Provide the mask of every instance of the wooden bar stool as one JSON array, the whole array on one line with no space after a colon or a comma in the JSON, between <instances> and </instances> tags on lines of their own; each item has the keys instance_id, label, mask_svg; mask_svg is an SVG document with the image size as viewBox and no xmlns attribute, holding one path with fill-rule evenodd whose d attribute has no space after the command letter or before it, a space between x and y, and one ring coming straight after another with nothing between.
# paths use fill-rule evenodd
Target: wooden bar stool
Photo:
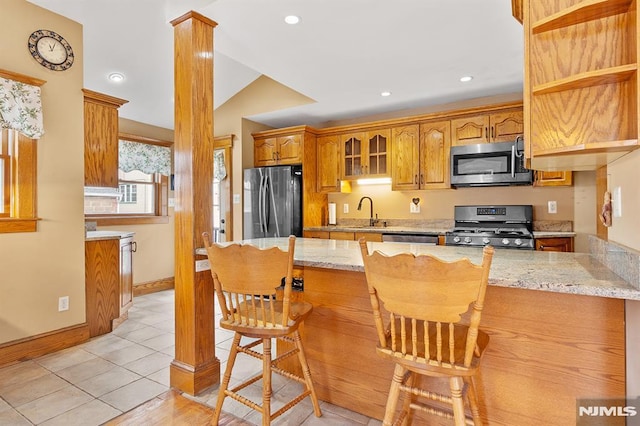
<instances>
[{"instance_id":1,"label":"wooden bar stool","mask_svg":"<svg viewBox=\"0 0 640 426\"><path fill-rule=\"evenodd\" d=\"M310 395L316 417L321 417L321 412L304 352L298 328L312 311L312 305L305 302L291 302L293 260L295 237L289 236L288 252L276 248L262 249L249 245L233 244L226 246L211 244L208 233L204 233L203 237L213 277L215 290L222 312L221 327L235 333L225 372L219 391L214 417L214 424L218 423L224 400L228 396L246 405L262 414L262 425L270 425L271 421L290 409L305 398ZM272 414L271 409L272 388L271 383L272 372L302 383L304 391ZM232 389L228 389L234 363L239 352L262 360L263 372L247 380ZM239 393L242 389L262 379L262 404L252 401ZM278 367L278 362L296 354L301 365L304 378ZM273 339L280 339L292 344L292 349L272 359L271 352ZM275 295L283 277L285 281L282 300L276 300ZM240 344L242 336L256 339L244 345ZM252 349L261 344L263 348L262 353Z\"/></svg>"},{"instance_id":2,"label":"wooden bar stool","mask_svg":"<svg viewBox=\"0 0 640 426\"><path fill-rule=\"evenodd\" d=\"M378 338L377 354L396 363L382 425L411 424L413 410L419 410L454 420L456 426L467 424L482 425L473 379L479 369L481 356L489 340L489 336L478 329L494 250L491 246L485 246L481 265L475 265L465 258L452 262L446 262L429 255L400 254L388 257L377 250L370 255L364 238L359 240ZM449 396L419 388L420 375L448 379L450 391ZM405 396L403 408L397 419L392 422L401 392ZM469 403L472 420L465 416L464 396Z\"/></svg>"}]
</instances>

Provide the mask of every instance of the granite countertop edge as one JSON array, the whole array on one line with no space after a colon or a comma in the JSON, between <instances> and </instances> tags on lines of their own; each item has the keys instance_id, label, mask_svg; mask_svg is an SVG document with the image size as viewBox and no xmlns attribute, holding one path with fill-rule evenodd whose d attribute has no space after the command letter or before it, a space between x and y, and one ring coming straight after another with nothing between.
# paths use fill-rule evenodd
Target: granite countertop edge
<instances>
[{"instance_id":1,"label":"granite countertop edge","mask_svg":"<svg viewBox=\"0 0 640 426\"><path fill-rule=\"evenodd\" d=\"M135 234L134 232L124 231L88 231L85 238L85 241L94 241L116 239L120 239L129 237L133 237Z\"/></svg>"},{"instance_id":2,"label":"granite countertop edge","mask_svg":"<svg viewBox=\"0 0 640 426\"><path fill-rule=\"evenodd\" d=\"M634 287L620 277L588 253L568 253L496 249L494 256L489 282L493 286L526 289L538 291L633 300L640 300L640 289ZM359 272L363 271L362 260L360 256L358 243L354 241L305 238L297 238L294 259L295 265L300 266ZM452 260L466 257L475 263L480 263L483 249L479 248L448 246L436 246L423 244L383 242L385 243L368 243L370 251L379 250L389 255L400 253L431 254L444 260ZM263 248L277 246L285 250L289 241L285 238L266 238L240 241ZM206 250L201 248L195 252L206 255Z\"/></svg>"}]
</instances>

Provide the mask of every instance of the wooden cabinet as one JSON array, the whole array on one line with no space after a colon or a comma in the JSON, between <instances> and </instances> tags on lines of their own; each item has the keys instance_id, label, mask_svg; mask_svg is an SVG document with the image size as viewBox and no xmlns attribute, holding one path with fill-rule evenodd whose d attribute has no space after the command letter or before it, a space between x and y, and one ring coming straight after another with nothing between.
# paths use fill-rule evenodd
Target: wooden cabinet
<instances>
[{"instance_id":1,"label":"wooden cabinet","mask_svg":"<svg viewBox=\"0 0 640 426\"><path fill-rule=\"evenodd\" d=\"M119 277L119 317L113 321L120 322L127 317L127 313L133 302L133 253L135 250L136 243L133 241L133 237L120 238Z\"/></svg>"},{"instance_id":2,"label":"wooden cabinet","mask_svg":"<svg viewBox=\"0 0 640 426\"><path fill-rule=\"evenodd\" d=\"M340 166L341 162L340 153L340 146L341 144L339 135L329 135L325 136L321 136L317 138L317 192L340 192L341 187L340 180Z\"/></svg>"},{"instance_id":3,"label":"wooden cabinet","mask_svg":"<svg viewBox=\"0 0 640 426\"><path fill-rule=\"evenodd\" d=\"M551 238L535 238L535 249L541 251L569 252L573 252L573 238L569 237L555 237Z\"/></svg>"},{"instance_id":4,"label":"wooden cabinet","mask_svg":"<svg viewBox=\"0 0 640 426\"><path fill-rule=\"evenodd\" d=\"M342 134L341 139L342 165L342 178L347 180L365 177L388 177L390 173L388 165L389 165L391 143L390 142L390 129L380 129L376 130Z\"/></svg>"},{"instance_id":5,"label":"wooden cabinet","mask_svg":"<svg viewBox=\"0 0 640 426\"><path fill-rule=\"evenodd\" d=\"M129 309L133 303L133 290L132 257L134 243L132 237L117 239L93 240L85 242L85 276L86 298L86 315L90 336L93 337L110 332L127 318Z\"/></svg>"},{"instance_id":6,"label":"wooden cabinet","mask_svg":"<svg viewBox=\"0 0 640 426\"><path fill-rule=\"evenodd\" d=\"M548 2L524 1L525 63L525 115L528 121L525 134L526 154L533 170L594 170L638 147L638 40L640 28L635 2L628 0L571 0Z\"/></svg>"},{"instance_id":7,"label":"wooden cabinet","mask_svg":"<svg viewBox=\"0 0 640 426\"><path fill-rule=\"evenodd\" d=\"M392 175L392 190L411 190L419 188L420 160L419 124L392 128L391 132L393 148L391 177Z\"/></svg>"},{"instance_id":8,"label":"wooden cabinet","mask_svg":"<svg viewBox=\"0 0 640 426\"><path fill-rule=\"evenodd\" d=\"M572 171L534 171L534 179L533 186L572 186Z\"/></svg>"},{"instance_id":9,"label":"wooden cabinet","mask_svg":"<svg viewBox=\"0 0 640 426\"><path fill-rule=\"evenodd\" d=\"M404 190L449 188L450 152L450 121L441 121L424 123L394 128L392 130L393 157L392 168L392 190Z\"/></svg>"},{"instance_id":10,"label":"wooden cabinet","mask_svg":"<svg viewBox=\"0 0 640 426\"><path fill-rule=\"evenodd\" d=\"M301 164L303 176L302 183L303 227L315 227L327 224L327 192L318 192L318 169L319 165L317 143L317 130L307 126L295 126L286 128L253 133L254 143L254 163L255 167L292 164Z\"/></svg>"},{"instance_id":11,"label":"wooden cabinet","mask_svg":"<svg viewBox=\"0 0 640 426\"><path fill-rule=\"evenodd\" d=\"M377 242L382 242L382 233L374 232L360 232L338 231L304 231L304 238L317 238L322 239L345 240L356 241L364 237L366 241Z\"/></svg>"},{"instance_id":12,"label":"wooden cabinet","mask_svg":"<svg viewBox=\"0 0 640 426\"><path fill-rule=\"evenodd\" d=\"M128 101L85 89L83 89L84 95L84 152L85 186L106 187L118 188L118 136L119 132L118 115L118 108Z\"/></svg>"},{"instance_id":13,"label":"wooden cabinet","mask_svg":"<svg viewBox=\"0 0 640 426\"><path fill-rule=\"evenodd\" d=\"M524 134L524 121L522 109L515 111L510 111L490 113L473 116L459 118L451 120L452 138L451 144L454 146L483 143L514 141L516 137Z\"/></svg>"},{"instance_id":14,"label":"wooden cabinet","mask_svg":"<svg viewBox=\"0 0 640 426\"><path fill-rule=\"evenodd\" d=\"M420 189L441 189L450 187L450 158L451 136L451 122L447 121L420 123Z\"/></svg>"},{"instance_id":15,"label":"wooden cabinet","mask_svg":"<svg viewBox=\"0 0 640 426\"><path fill-rule=\"evenodd\" d=\"M293 134L274 137L254 138L254 163L255 167L278 165L298 164L302 164L303 146L303 138L301 134Z\"/></svg>"}]
</instances>

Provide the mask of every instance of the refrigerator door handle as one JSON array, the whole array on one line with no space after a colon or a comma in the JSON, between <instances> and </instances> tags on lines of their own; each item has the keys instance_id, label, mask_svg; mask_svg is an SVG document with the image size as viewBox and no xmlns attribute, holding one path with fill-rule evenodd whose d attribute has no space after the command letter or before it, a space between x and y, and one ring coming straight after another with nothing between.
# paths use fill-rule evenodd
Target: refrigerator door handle
<instances>
[{"instance_id":1,"label":"refrigerator door handle","mask_svg":"<svg viewBox=\"0 0 640 426\"><path fill-rule=\"evenodd\" d=\"M265 226L264 230L267 235L270 222L271 209L269 202L269 195L271 195L271 199L273 197L272 192L270 175L265 175L265 180L264 201L263 199L264 206L264 210Z\"/></svg>"},{"instance_id":2,"label":"refrigerator door handle","mask_svg":"<svg viewBox=\"0 0 640 426\"><path fill-rule=\"evenodd\" d=\"M263 211L264 209L263 205L264 203L264 185L265 177L261 172L260 181L258 196L258 206L257 206L259 218L260 230L261 233L265 232L264 217Z\"/></svg>"}]
</instances>

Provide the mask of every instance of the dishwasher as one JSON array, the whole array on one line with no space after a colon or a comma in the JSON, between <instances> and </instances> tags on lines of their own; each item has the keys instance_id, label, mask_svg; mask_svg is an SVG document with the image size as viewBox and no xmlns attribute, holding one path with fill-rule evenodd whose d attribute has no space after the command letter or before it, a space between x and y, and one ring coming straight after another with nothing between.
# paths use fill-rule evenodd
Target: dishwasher
<instances>
[{"instance_id":1,"label":"dishwasher","mask_svg":"<svg viewBox=\"0 0 640 426\"><path fill-rule=\"evenodd\" d=\"M431 235L417 234L408 234L404 233L396 234L390 233L386 234L382 233L382 242L400 242L417 243L433 245L438 245L438 236Z\"/></svg>"}]
</instances>

